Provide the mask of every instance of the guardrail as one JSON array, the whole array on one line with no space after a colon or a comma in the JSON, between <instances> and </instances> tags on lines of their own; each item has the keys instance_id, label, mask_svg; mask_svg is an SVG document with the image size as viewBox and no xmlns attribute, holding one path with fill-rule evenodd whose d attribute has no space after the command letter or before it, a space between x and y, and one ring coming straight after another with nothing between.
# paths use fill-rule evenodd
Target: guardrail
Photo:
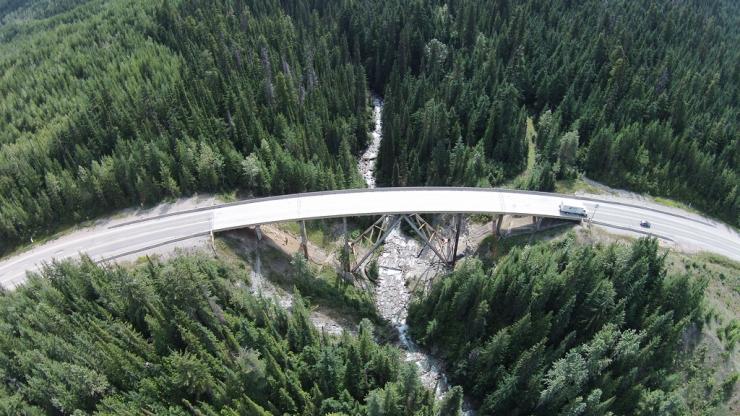
<instances>
[{"instance_id":1,"label":"guardrail","mask_svg":"<svg viewBox=\"0 0 740 416\"><path fill-rule=\"evenodd\" d=\"M437 190L451 191L504 193L559 197L591 202L612 204L642 209L676 217L710 226L714 224L702 219L694 218L676 213L647 206L603 199L567 194L499 188L455 187L388 187L386 188L364 188L306 192L304 193L279 195L248 199L169 213L133 220L111 226L107 228L117 228L129 225L172 216L182 215L236 206L276 200L325 195L337 195L355 193L370 193L385 192Z\"/></svg>"}]
</instances>

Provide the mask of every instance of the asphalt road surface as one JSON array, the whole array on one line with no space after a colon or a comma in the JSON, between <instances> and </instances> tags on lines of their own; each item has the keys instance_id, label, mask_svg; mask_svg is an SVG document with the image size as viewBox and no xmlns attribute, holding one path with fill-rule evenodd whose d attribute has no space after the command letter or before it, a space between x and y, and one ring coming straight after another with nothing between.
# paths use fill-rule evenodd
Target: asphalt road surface
<instances>
[{"instance_id":1,"label":"asphalt road surface","mask_svg":"<svg viewBox=\"0 0 740 416\"><path fill-rule=\"evenodd\" d=\"M632 235L652 235L672 243L681 250L713 252L740 261L740 235L728 225L692 214L603 200L586 199L564 195L472 188L381 188L372 190L356 190L300 194L258 199L182 212L120 224L103 229L81 230L0 261L0 285L10 289L24 282L27 272L37 270L45 263L85 254L97 261L111 260L136 253L142 255L163 245L225 230L283 221L392 213L500 213L538 216L543 217L579 219L559 213L560 203L585 207L590 221L595 225L605 227L614 232ZM640 220L650 221L651 227L645 228L640 226Z\"/></svg>"}]
</instances>

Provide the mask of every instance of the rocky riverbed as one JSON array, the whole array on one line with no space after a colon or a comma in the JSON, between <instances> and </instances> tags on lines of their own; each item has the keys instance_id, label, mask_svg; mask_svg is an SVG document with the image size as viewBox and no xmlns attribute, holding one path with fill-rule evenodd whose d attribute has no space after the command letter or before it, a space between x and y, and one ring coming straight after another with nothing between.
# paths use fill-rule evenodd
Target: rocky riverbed
<instances>
[{"instance_id":1,"label":"rocky riverbed","mask_svg":"<svg viewBox=\"0 0 740 416\"><path fill-rule=\"evenodd\" d=\"M399 346L405 353L405 361L417 363L424 386L434 390L437 397L441 397L449 387L440 362L418 348L408 334L406 321L411 294L410 286L412 282L427 281L445 270L430 248L422 247L419 242L403 233L398 224L391 231L381 249L378 258L378 276L375 291L375 301L380 315L392 323L398 332ZM371 142L357 164L368 188L375 188L375 167L382 136L382 115L383 101L378 97L373 97L373 109L374 129L371 133Z\"/></svg>"}]
</instances>

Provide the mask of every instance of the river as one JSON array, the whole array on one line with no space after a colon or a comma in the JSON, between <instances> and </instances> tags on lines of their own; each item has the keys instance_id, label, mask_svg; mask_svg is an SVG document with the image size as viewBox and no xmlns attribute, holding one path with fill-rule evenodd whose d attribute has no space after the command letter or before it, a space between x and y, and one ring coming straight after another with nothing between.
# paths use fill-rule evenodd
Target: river
<instances>
[{"instance_id":1,"label":"river","mask_svg":"<svg viewBox=\"0 0 740 416\"><path fill-rule=\"evenodd\" d=\"M414 362L418 366L421 378L425 386L433 390L438 399L450 388L439 361L419 349L408 334L408 327L406 323L411 295L408 286L413 279L425 281L440 273L444 270L429 249L423 249L416 240L405 235L397 225L390 233L380 251L378 259L378 277L375 292L375 302L381 316L391 322L398 332L399 338L399 346L404 352L404 359L408 362ZM372 140L358 162L358 167L368 187L374 189L376 185L374 176L377 158L382 137L382 119L383 99L373 96L373 113L374 127L371 133Z\"/></svg>"}]
</instances>

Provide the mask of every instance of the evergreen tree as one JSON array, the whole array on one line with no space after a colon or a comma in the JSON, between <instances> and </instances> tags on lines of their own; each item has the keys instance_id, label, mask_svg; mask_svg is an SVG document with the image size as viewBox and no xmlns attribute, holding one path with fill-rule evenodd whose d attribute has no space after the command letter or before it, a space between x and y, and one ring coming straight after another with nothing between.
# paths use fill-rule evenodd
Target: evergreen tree
<instances>
[{"instance_id":1,"label":"evergreen tree","mask_svg":"<svg viewBox=\"0 0 740 416\"><path fill-rule=\"evenodd\" d=\"M570 238L556 243L543 243L512 251L494 268L486 270L478 259L469 260L433 286L429 295L412 304L409 313L412 334L421 344L438 352L449 365L451 382L460 384L480 404L482 413L568 414L574 412L586 414L631 414L663 406L664 399L652 391L676 392L680 388L671 376L679 347L678 335L691 323L698 324L701 320L704 282L666 272L665 257L659 252L656 240L642 239L628 247L615 245L597 248L578 246Z\"/></svg>"}]
</instances>

